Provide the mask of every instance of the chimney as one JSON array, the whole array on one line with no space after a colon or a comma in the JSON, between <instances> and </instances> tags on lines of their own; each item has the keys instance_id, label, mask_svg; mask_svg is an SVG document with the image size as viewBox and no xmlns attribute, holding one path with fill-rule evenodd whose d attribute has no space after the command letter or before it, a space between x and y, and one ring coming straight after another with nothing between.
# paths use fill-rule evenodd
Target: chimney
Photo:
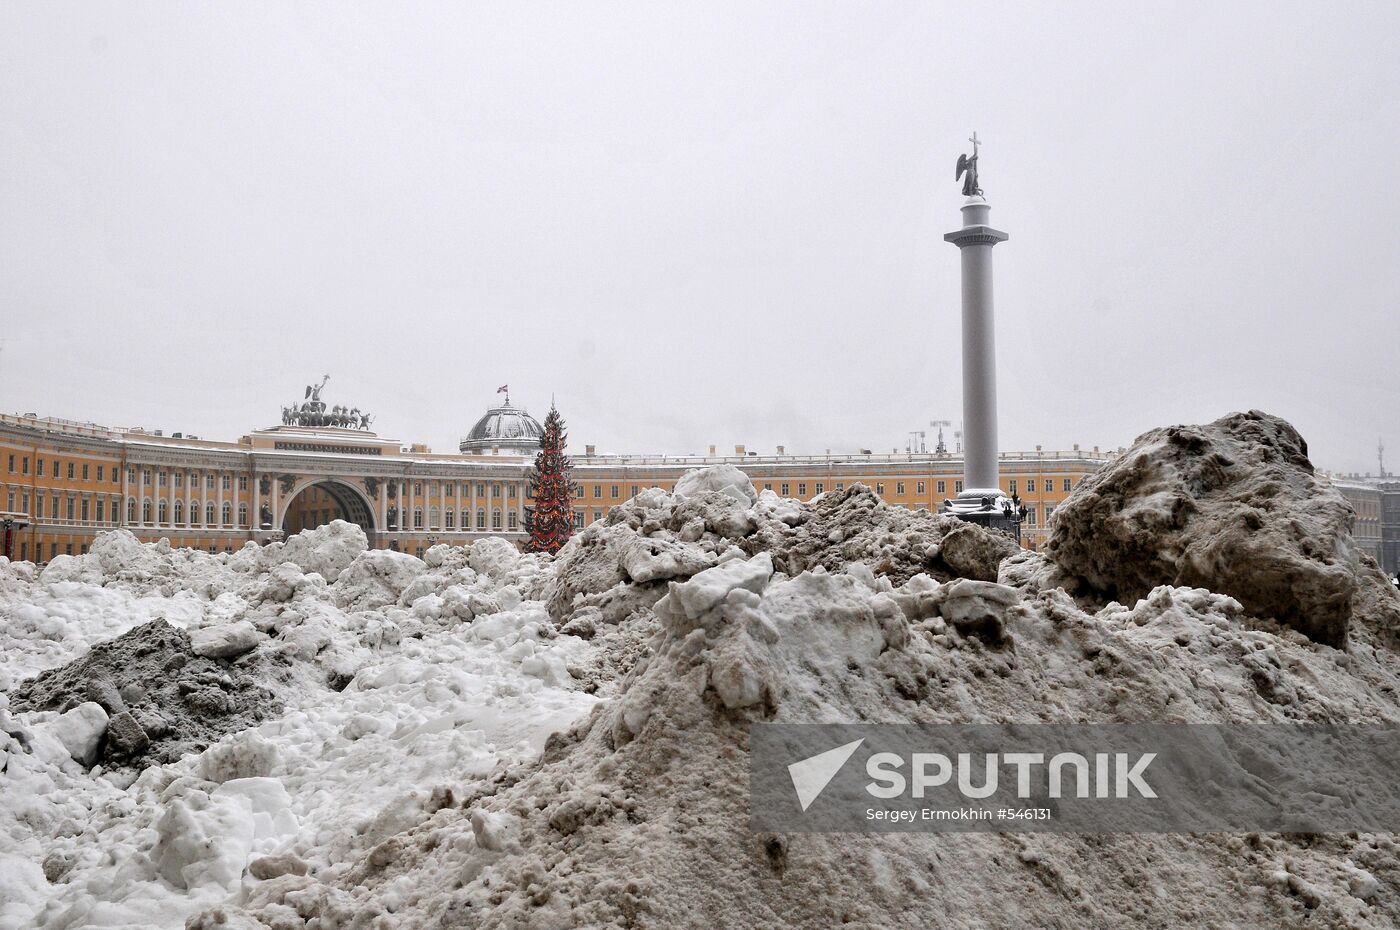
<instances>
[{"instance_id":1,"label":"chimney","mask_svg":"<svg viewBox=\"0 0 1400 930\"><path fill-rule=\"evenodd\" d=\"M589 444L585 446L585 457L593 457L595 454L595 445Z\"/></svg>"}]
</instances>

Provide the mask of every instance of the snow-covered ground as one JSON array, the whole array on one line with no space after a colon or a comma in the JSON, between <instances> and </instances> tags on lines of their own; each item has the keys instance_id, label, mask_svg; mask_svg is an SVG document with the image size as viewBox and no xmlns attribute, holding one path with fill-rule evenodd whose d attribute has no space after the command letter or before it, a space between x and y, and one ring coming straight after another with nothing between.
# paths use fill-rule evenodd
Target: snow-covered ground
<instances>
[{"instance_id":1,"label":"snow-covered ground","mask_svg":"<svg viewBox=\"0 0 1400 930\"><path fill-rule=\"evenodd\" d=\"M548 734L568 727L598 701L580 690L565 666L592 647L576 637L557 635L535 593L540 576L535 560L494 539L467 550L436 547L422 560L395 553L367 552L359 529L338 522L272 548L217 556L140 544L123 532L103 537L88 556L57 559L39 574L29 564L0 564L0 684L10 685L83 656L92 645L159 618L187 631L217 631L247 621L268 635L256 649L278 654L284 665L272 688L283 705L283 713L173 764L84 771L58 739L72 727L53 710L10 714L0 735L0 928L180 927L194 910L222 901L245 880L248 865L262 857L295 856L275 867L330 870L421 818L502 764L538 755ZM333 575L305 574L303 566Z\"/></svg>"}]
</instances>

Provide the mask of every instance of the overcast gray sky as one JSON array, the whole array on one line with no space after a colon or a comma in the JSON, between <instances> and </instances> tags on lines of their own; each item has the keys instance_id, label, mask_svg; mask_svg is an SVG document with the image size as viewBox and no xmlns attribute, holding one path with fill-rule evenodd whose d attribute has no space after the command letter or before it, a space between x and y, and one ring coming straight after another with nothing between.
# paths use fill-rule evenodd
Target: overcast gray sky
<instances>
[{"instance_id":1,"label":"overcast gray sky","mask_svg":"<svg viewBox=\"0 0 1400 930\"><path fill-rule=\"evenodd\" d=\"M953 164L974 127L985 144L980 167L995 221L1012 239L995 250L1003 449L1125 444L1144 429L1256 406L1285 416L1302 430L1320 467L1375 471L1377 437L1391 438L1390 467L1400 471L1400 72L1398 4L777 4L3 4L0 11L0 409L230 438L273 422L309 381L331 373L325 399L374 409L380 434L451 450L501 386L541 417L555 394L577 450L688 452L743 442L755 450L893 449L934 418L960 419L957 250L941 238L959 222Z\"/></svg>"}]
</instances>

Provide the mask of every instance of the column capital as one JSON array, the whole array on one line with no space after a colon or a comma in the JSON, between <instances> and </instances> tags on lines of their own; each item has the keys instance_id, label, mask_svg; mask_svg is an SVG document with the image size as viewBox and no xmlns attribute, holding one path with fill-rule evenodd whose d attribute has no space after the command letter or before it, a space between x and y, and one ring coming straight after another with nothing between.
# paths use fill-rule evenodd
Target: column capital
<instances>
[{"instance_id":1,"label":"column capital","mask_svg":"<svg viewBox=\"0 0 1400 930\"><path fill-rule=\"evenodd\" d=\"M962 248L975 245L994 245L1000 242L1006 241L1009 237L1007 233L986 225L971 225L945 234L944 239Z\"/></svg>"}]
</instances>

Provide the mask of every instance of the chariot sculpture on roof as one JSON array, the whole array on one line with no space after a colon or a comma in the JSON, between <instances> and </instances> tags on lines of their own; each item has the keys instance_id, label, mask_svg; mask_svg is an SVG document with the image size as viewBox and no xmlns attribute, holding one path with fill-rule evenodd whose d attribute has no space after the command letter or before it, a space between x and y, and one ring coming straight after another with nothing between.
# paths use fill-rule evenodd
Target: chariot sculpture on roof
<instances>
[{"instance_id":1,"label":"chariot sculpture on roof","mask_svg":"<svg viewBox=\"0 0 1400 930\"><path fill-rule=\"evenodd\" d=\"M321 400L321 392L330 377L325 374L319 384L306 386L302 403L282 407L282 424L288 426L311 427L332 427L350 429L369 430L373 417L359 408L336 405L328 410L325 402Z\"/></svg>"}]
</instances>

